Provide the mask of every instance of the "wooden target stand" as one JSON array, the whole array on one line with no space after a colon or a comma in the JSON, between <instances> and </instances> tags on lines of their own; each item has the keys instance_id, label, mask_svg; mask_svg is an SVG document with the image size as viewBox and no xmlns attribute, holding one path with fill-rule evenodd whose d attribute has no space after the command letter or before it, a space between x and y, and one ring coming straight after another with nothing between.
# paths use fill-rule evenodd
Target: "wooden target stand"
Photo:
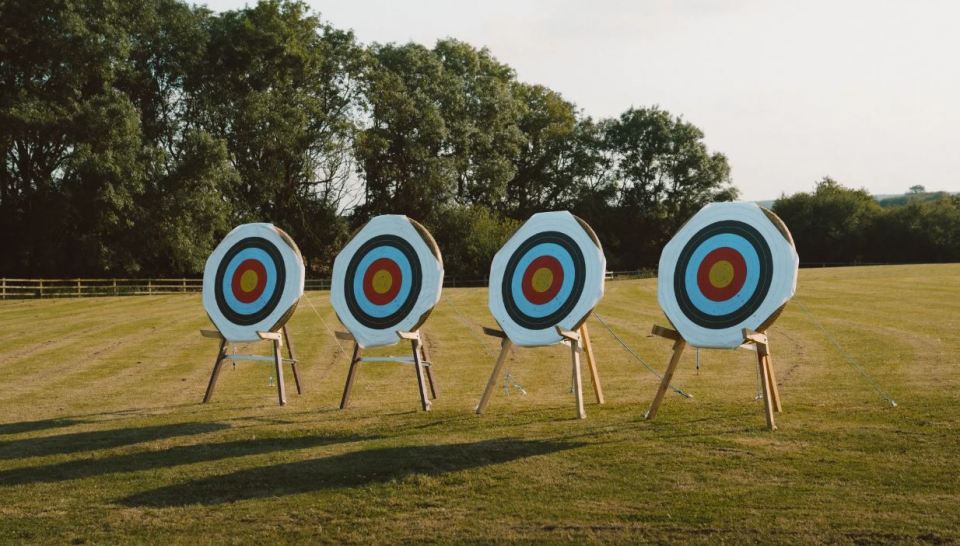
<instances>
[{"instance_id":1,"label":"wooden target stand","mask_svg":"<svg viewBox=\"0 0 960 546\"><path fill-rule=\"evenodd\" d=\"M562 343L571 348L572 374L576 399L577 417L584 420L586 416L584 407L580 358L579 353L585 351L589 371L597 402L602 405L605 401L586 322L584 322L577 331L567 331L556 325L556 330L563 339ZM484 334L501 339L501 350L495 365L476 410L476 415L481 415L489 401L501 375L509 351L513 344L505 332L497 329L482 327Z\"/></svg>"},{"instance_id":2,"label":"wooden target stand","mask_svg":"<svg viewBox=\"0 0 960 546\"><path fill-rule=\"evenodd\" d=\"M432 364L430 360L429 352L419 330L411 332L396 331L401 339L410 341L412 356L363 357L361 347L351 333L339 331L334 334L339 339L354 342L351 361L340 405L341 410L347 408L359 363L388 362L404 364L412 364L415 370L422 410L429 411L431 407L431 401L437 398L436 390L431 370ZM424 375L429 386L430 394L428 399Z\"/></svg>"},{"instance_id":3,"label":"wooden target stand","mask_svg":"<svg viewBox=\"0 0 960 546\"><path fill-rule=\"evenodd\" d=\"M742 332L744 341L739 348L756 352L759 372L761 379L766 421L768 428L772 431L777 429L774 418L774 412L782 414L782 407L774 370L771 360L768 337L765 333L744 328ZM655 325L652 330L652 334L674 341L673 353L654 398L645 416L649 420L654 419L660 405L669 386L683 351L687 344L679 332L672 329Z\"/></svg>"},{"instance_id":4,"label":"wooden target stand","mask_svg":"<svg viewBox=\"0 0 960 546\"><path fill-rule=\"evenodd\" d=\"M279 332L256 332L260 339L271 342L273 346L273 356L237 354L227 354L227 348L228 342L219 330L200 330L204 337L220 339L220 347L206 391L203 403L208 403L212 397L223 363L227 361L272 361L275 365L279 404L282 406L286 404L286 392L284 383L282 363L290 363L295 381L298 395L302 393L301 381L297 365L298 361L294 355L294 349L287 329L284 325ZM283 358L280 352L285 340L289 358Z\"/></svg>"}]
</instances>

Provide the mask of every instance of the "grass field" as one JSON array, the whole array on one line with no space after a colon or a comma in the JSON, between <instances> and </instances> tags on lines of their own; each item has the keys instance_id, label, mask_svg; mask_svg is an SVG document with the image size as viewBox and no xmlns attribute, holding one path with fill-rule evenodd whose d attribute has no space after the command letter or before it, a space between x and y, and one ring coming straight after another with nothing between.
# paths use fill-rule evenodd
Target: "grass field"
<instances>
[{"instance_id":1,"label":"grass field","mask_svg":"<svg viewBox=\"0 0 960 546\"><path fill-rule=\"evenodd\" d=\"M321 542L577 542L941 544L960 542L960 264L802 270L797 297L769 333L784 406L777 433L765 430L754 359L745 351L701 351L701 373L696 373L692 350L683 359L674 382L695 396L688 400L669 392L655 422L642 420L658 380L624 351L593 317L589 322L608 402L587 405L588 420L575 420L568 355L562 347L518 350L508 360L510 373L529 393L497 391L483 418L472 414L493 364L497 341L479 336L478 325L492 325L484 289L449 289L426 325L440 395L430 413L420 413L413 370L408 366L372 363L361 369L349 409L336 410L348 361L322 323L337 324L324 292L311 292L289 323L304 373L305 395L297 397L288 372L288 406L277 407L270 364L251 362L224 369L212 404L200 405L217 344L197 334L208 323L197 295L1 302L0 315L0 538L3 542L165 544ZM610 282L598 312L653 368L664 369L671 343L647 335L653 322L664 322L655 301L655 280ZM875 378L900 404L891 408L849 364L828 335Z\"/></svg>"}]
</instances>

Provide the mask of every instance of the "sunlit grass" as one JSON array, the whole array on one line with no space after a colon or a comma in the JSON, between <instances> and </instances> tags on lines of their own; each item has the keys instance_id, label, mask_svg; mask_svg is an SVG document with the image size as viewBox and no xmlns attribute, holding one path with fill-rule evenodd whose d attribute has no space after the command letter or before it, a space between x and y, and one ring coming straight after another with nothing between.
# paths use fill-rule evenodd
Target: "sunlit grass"
<instances>
[{"instance_id":1,"label":"sunlit grass","mask_svg":"<svg viewBox=\"0 0 960 546\"><path fill-rule=\"evenodd\" d=\"M674 382L695 396L689 400L669 393L654 423L642 419L658 380L625 352L594 318L589 321L608 404L595 405L585 380L588 420L577 420L570 388L569 354L561 347L516 350L508 362L510 374L529 394L498 389L483 418L472 414L499 348L496 340L479 335L479 325L492 326L483 289L449 289L425 327L439 393L432 412L420 413L414 371L408 366L370 363L361 368L347 411L337 410L348 360L324 325L338 327L325 293L310 292L289 324L304 373L305 395L297 396L288 371L288 407L277 407L269 364L245 363L225 367L212 404L200 405L217 344L198 335L207 322L197 295L1 302L0 312L0 539L6 542L81 543L475 542L508 541L759 543L944 543L960 540L960 408L960 265L803 270L796 300L769 332L785 411L778 418L779 432L768 433L756 392L756 361L744 351L701 351L699 374L691 350L684 356ZM664 369L671 343L648 335L652 323L664 321L655 302L655 280L610 282L598 312L655 370ZM845 359L861 365L900 405L893 409ZM377 352L399 354L403 346ZM246 347L268 353L268 345Z\"/></svg>"}]
</instances>

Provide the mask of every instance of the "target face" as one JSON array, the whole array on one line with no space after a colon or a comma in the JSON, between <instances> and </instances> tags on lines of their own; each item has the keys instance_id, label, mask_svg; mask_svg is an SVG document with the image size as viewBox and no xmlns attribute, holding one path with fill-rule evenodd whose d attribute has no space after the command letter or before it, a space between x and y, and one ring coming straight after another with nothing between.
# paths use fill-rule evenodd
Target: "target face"
<instances>
[{"instance_id":1,"label":"target face","mask_svg":"<svg viewBox=\"0 0 960 546\"><path fill-rule=\"evenodd\" d=\"M698 347L735 348L743 342L742 329L747 328L756 330L767 326L794 293L799 259L786 227L771 213L752 203L714 203L703 208L678 232L665 248L661 256L658 278L658 300L666 315L688 343Z\"/></svg>"},{"instance_id":2,"label":"target face","mask_svg":"<svg viewBox=\"0 0 960 546\"><path fill-rule=\"evenodd\" d=\"M253 341L259 339L257 331L275 331L283 325L292 313L303 292L305 274L302 258L295 244L285 232L269 224L244 224L231 231L208 258L204 272L203 301L206 311L220 332L230 341Z\"/></svg>"},{"instance_id":3,"label":"target face","mask_svg":"<svg viewBox=\"0 0 960 546\"><path fill-rule=\"evenodd\" d=\"M536 214L529 219L495 256L491 269L489 292L489 306L495 318L513 342L525 346L549 345L562 341L555 326L572 330L578 328L602 296L605 270L605 260L602 249L593 231L581 220L565 211Z\"/></svg>"},{"instance_id":4,"label":"target face","mask_svg":"<svg viewBox=\"0 0 960 546\"><path fill-rule=\"evenodd\" d=\"M331 301L340 320L350 331L362 347L369 347L393 344L400 340L396 331L412 331L417 329L427 317L441 295L443 274L442 259L435 242L423 226L402 215L385 215L374 218L359 231L336 258L331 286Z\"/></svg>"}]
</instances>

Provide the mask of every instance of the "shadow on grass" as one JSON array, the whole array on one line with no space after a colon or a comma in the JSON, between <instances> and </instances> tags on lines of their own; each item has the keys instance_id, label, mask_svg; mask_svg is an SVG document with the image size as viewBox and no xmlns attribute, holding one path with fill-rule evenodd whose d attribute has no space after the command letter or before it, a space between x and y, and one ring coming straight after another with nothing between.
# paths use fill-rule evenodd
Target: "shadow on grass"
<instances>
[{"instance_id":1,"label":"shadow on grass","mask_svg":"<svg viewBox=\"0 0 960 546\"><path fill-rule=\"evenodd\" d=\"M327 435L286 438L269 438L173 447L165 450L133 453L101 458L70 461L53 465L13 469L0 472L0 485L16 485L43 482L54 482L116 473L146 470L260 454L314 447L332 444L376 439L376 437Z\"/></svg>"},{"instance_id":2,"label":"shadow on grass","mask_svg":"<svg viewBox=\"0 0 960 546\"><path fill-rule=\"evenodd\" d=\"M500 439L469 443L379 448L352 452L334 456L242 470L226 475L211 477L143 492L118 500L119 504L134 507L169 507L196 504L211 505L250 499L298 494L321 490L349 487L357 487L394 480L413 475L436 475L492 465L580 447L579 443L510 439Z\"/></svg>"},{"instance_id":3,"label":"shadow on grass","mask_svg":"<svg viewBox=\"0 0 960 546\"><path fill-rule=\"evenodd\" d=\"M5 442L0 442L0 459L11 459L72 453L105 449L167 438L212 432L229 428L227 424L215 423L200 423L194 422L163 425L102 430L23 439Z\"/></svg>"},{"instance_id":4,"label":"shadow on grass","mask_svg":"<svg viewBox=\"0 0 960 546\"><path fill-rule=\"evenodd\" d=\"M81 420L66 418L55 418L42 420L0 424L0 435L7 435L44 430L55 428L63 428L86 422Z\"/></svg>"}]
</instances>

